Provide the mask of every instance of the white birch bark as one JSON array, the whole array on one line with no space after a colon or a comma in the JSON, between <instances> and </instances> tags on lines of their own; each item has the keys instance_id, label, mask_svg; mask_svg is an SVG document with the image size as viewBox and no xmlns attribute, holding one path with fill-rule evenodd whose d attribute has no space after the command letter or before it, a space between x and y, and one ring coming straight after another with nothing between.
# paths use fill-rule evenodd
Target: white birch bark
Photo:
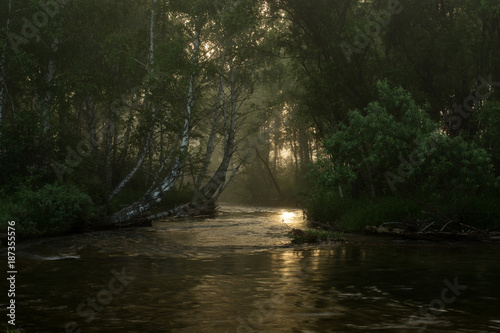
<instances>
[{"instance_id":1,"label":"white birch bark","mask_svg":"<svg viewBox=\"0 0 500 333\"><path fill-rule=\"evenodd\" d=\"M192 110L194 106L196 87L197 73L196 73L199 57L200 42L199 23L199 19L197 19L193 41L193 51L192 62L194 69L190 76L186 109L186 112L181 143L177 157L171 172L167 177L165 177L161 185L151 192L152 197L159 202L165 193L171 189L179 177L181 168L183 167L185 157L190 140L190 133Z\"/></svg>"},{"instance_id":2,"label":"white birch bark","mask_svg":"<svg viewBox=\"0 0 500 333\"><path fill-rule=\"evenodd\" d=\"M112 215L110 219L101 225L110 224L116 226L125 226L135 224L134 219L142 218L148 210L156 204L159 203L165 194L172 189L180 174L180 172L184 162L184 158L189 144L191 120L191 107L188 107L183 132L180 148L175 162L170 173L166 176L156 188L146 194L142 199L128 207ZM190 91L194 92L194 90L190 82ZM192 84L194 84L194 80L191 80Z\"/></svg>"},{"instance_id":3,"label":"white birch bark","mask_svg":"<svg viewBox=\"0 0 500 333\"><path fill-rule=\"evenodd\" d=\"M223 158L218 168L210 180L200 190L196 192L194 197L190 203L177 207L171 210L150 216L150 219L156 219L165 218L171 216L176 216L199 215L203 212L210 212L211 208L215 208L215 202L221 192L221 188L226 184L226 178L230 163L235 150L236 124L236 117L238 109L236 73L232 59L230 63L231 99L231 111L228 117L226 112L225 120L227 137L225 142Z\"/></svg>"},{"instance_id":4,"label":"white birch bark","mask_svg":"<svg viewBox=\"0 0 500 333\"><path fill-rule=\"evenodd\" d=\"M108 123L104 135L106 139L106 189L109 191L112 185L113 170L112 166L114 147L113 143L115 131L115 124L114 113L108 119Z\"/></svg>"},{"instance_id":5,"label":"white birch bark","mask_svg":"<svg viewBox=\"0 0 500 333\"><path fill-rule=\"evenodd\" d=\"M108 196L108 202L112 201L123 189L130 181L141 168L147 156L149 150L150 150L156 116L157 109L154 100L152 103L152 121L147 134L145 142L142 148L141 153L134 166L127 176L122 179L122 180ZM149 73L154 75L155 47L155 25L156 15L154 6L157 2L157 0L153 0L153 7L151 11L150 37L149 58Z\"/></svg>"},{"instance_id":6,"label":"white birch bark","mask_svg":"<svg viewBox=\"0 0 500 333\"><path fill-rule=\"evenodd\" d=\"M96 125L95 112L95 104L89 95L85 100L85 113L87 125L90 144L93 154L97 154L98 150L98 142Z\"/></svg>"},{"instance_id":7,"label":"white birch bark","mask_svg":"<svg viewBox=\"0 0 500 333\"><path fill-rule=\"evenodd\" d=\"M135 203L114 214L105 221L101 222L101 226L111 225L116 226L125 226L138 223L136 219L149 219L147 211L155 205L159 203L167 192L171 190L178 179L182 169L190 140L190 133L193 108L195 100L198 61L199 59L200 38L198 21L197 20L193 43L193 51L192 62L195 68L190 75L187 103L186 107L184 125L182 134L180 147L175 161L171 170L167 176L163 178L159 185L149 192L141 199Z\"/></svg>"},{"instance_id":8,"label":"white birch bark","mask_svg":"<svg viewBox=\"0 0 500 333\"><path fill-rule=\"evenodd\" d=\"M218 104L216 109L214 113L211 132L207 144L206 151L203 163L202 168L195 183L195 190L200 190L201 185L207 174L210 163L215 147L215 140L221 112L224 108L224 79L222 75L220 75L220 79L218 99Z\"/></svg>"},{"instance_id":9,"label":"white birch bark","mask_svg":"<svg viewBox=\"0 0 500 333\"><path fill-rule=\"evenodd\" d=\"M47 68L47 72L45 80L47 85L47 91L44 98L43 103L42 109L43 115L44 133L48 133L50 129L51 125L51 119L50 110L53 99L52 86L55 76L57 70L57 66L55 60L51 57L48 63ZM58 51L59 47L59 40L56 36L50 48L50 50L53 55Z\"/></svg>"}]
</instances>

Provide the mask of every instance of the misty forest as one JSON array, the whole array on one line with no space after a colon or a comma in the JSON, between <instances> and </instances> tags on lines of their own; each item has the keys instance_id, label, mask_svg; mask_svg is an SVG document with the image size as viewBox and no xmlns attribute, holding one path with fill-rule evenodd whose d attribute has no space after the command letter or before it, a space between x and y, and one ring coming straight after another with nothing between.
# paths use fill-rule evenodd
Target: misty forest
<instances>
[{"instance_id":1,"label":"misty forest","mask_svg":"<svg viewBox=\"0 0 500 333\"><path fill-rule=\"evenodd\" d=\"M133 332L334 332L347 331L422 332L433 325L440 332L486 332L500 330L500 318L482 298L488 289L492 305L500 298L498 286L491 287L500 274L495 244L500 238L500 1L490 0L0 0L0 235L11 265L17 241L17 325L6 329L45 329L51 332L110 331ZM400 281L384 288L388 272L373 272L374 268L398 266ZM124 290L116 293L109 283L109 303L97 292L112 279L121 282ZM82 281L77 291L45 281L54 273L62 286L68 281ZM342 278L335 274L343 263L357 265ZM42 290L58 292L65 300L53 301ZM4 313L12 326L12 310L1 300ZM168 301L164 308L154 294L163 292ZM356 307L369 307L371 316L354 312ZM209 298L207 292L229 296L228 300ZM456 300L438 297L445 287ZM148 303L140 307L135 296L143 294ZM146 314L159 317L156 328ZM207 278L224 272L230 274L215 280ZM303 269L292 277L282 271ZM360 298L349 299L351 286ZM97 304L83 301L97 294ZM431 302L430 310L418 311ZM381 298L394 305L379 304ZM42 299L37 306L30 299Z\"/></svg>"}]
</instances>

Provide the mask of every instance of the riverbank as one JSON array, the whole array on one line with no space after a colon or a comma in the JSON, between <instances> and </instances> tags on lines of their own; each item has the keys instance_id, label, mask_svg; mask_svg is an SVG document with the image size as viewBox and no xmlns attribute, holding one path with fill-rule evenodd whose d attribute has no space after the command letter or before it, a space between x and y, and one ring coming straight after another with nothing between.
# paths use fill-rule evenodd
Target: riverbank
<instances>
[{"instance_id":1,"label":"riverbank","mask_svg":"<svg viewBox=\"0 0 500 333\"><path fill-rule=\"evenodd\" d=\"M422 322L429 326L429 331L451 332L464 331L478 333L500 328L498 312L491 304L498 302L498 281L500 273L497 257L499 244L476 242L425 242L405 240L394 237L351 233L344 234L345 242L292 245L286 233L292 229L306 230L313 227L297 209L238 206L222 206L220 215L210 218L191 218L155 221L151 227L115 229L28 241L17 246L18 283L24 291L16 296L16 306L19 310L16 326L28 333L40 331L63 332L67 323L74 323L84 332L156 332L160 326L164 331L209 333L258 331L275 332L303 331L322 332L326 326L333 331L365 332L410 332L422 328ZM420 309L439 298L447 280L453 283L468 286L453 304L446 302L446 311L434 311L430 315L420 314Z\"/></svg>"},{"instance_id":2,"label":"riverbank","mask_svg":"<svg viewBox=\"0 0 500 333\"><path fill-rule=\"evenodd\" d=\"M368 226L364 228L363 233L368 235L393 237L410 240L421 240L438 242L441 241L458 241L462 242L467 241L478 242L476 241L487 242L500 242L500 232L496 231L492 231L472 229L468 226L469 230L460 232L438 231L410 232L403 229L380 226L380 227Z\"/></svg>"},{"instance_id":3,"label":"riverbank","mask_svg":"<svg viewBox=\"0 0 500 333\"><path fill-rule=\"evenodd\" d=\"M282 212L278 221L275 216L269 221L273 226L275 222L280 222L282 229L279 236L283 238L280 244L313 244L334 242L365 237L365 240L379 238L396 239L412 241L445 242L500 242L500 231L479 230L471 226L462 226L462 231L454 230L439 231L430 229L421 231L416 231L399 223L386 223L379 226L366 226L360 230L354 231L337 230L328 224L314 222L307 220L307 214L303 209L299 209L288 206L274 207L270 205L255 206L226 203L222 203L218 210L218 215L209 217L181 218L154 221L145 228L166 223L175 223L188 220L192 223L198 222L203 224L208 228L212 226L211 221L221 219L229 220L233 217L239 218L246 215L256 213L265 215L277 211ZM30 240L53 237L56 235L29 235L18 231L17 238L18 243ZM86 230L72 231L57 236L63 237L100 231L89 226ZM224 232L229 235L239 232L237 226L232 231L229 222ZM7 240L7 235L4 230L0 232L0 241L4 247ZM265 233L265 225L260 224L254 233ZM252 221L248 221L249 226L254 225ZM450 223L448 227L457 227Z\"/></svg>"}]
</instances>

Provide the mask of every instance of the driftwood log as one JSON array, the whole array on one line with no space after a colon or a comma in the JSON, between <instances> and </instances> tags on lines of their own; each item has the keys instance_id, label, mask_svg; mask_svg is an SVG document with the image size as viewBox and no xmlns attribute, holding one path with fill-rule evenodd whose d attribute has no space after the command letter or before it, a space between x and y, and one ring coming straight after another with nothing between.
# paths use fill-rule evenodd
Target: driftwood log
<instances>
[{"instance_id":1,"label":"driftwood log","mask_svg":"<svg viewBox=\"0 0 500 333\"><path fill-rule=\"evenodd\" d=\"M427 231L413 232L402 229L382 226L378 227L372 226L367 226L364 230L364 232L369 234L393 236L400 238L415 240L438 241L447 241L445 240L454 241L500 241L500 232L490 232L486 230L469 229L469 230L461 232L439 231Z\"/></svg>"}]
</instances>

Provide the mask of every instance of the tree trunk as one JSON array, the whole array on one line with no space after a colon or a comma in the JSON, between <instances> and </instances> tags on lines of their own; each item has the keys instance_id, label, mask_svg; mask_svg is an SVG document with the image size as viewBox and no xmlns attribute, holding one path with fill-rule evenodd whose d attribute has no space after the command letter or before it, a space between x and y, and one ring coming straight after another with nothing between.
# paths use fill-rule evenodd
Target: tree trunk
<instances>
[{"instance_id":1,"label":"tree trunk","mask_svg":"<svg viewBox=\"0 0 500 333\"><path fill-rule=\"evenodd\" d=\"M6 80L7 74L6 62L7 58L7 47L8 43L6 39L3 45L2 50L2 56L0 64L0 140L2 135L1 128L3 121L4 114L5 110L5 104L7 89L7 84ZM12 0L9 0L8 7L7 20L5 33L8 35L10 31L10 23L11 25L10 15L12 7ZM0 147L0 157L2 152Z\"/></svg>"},{"instance_id":2,"label":"tree trunk","mask_svg":"<svg viewBox=\"0 0 500 333\"><path fill-rule=\"evenodd\" d=\"M284 197L278 182L273 173L273 171L270 166L268 161L265 160L260 154L257 148L255 148L256 153L257 157L261 160L265 167L267 171L269 178L270 178L273 185L277 191L279 196L280 201Z\"/></svg>"},{"instance_id":3,"label":"tree trunk","mask_svg":"<svg viewBox=\"0 0 500 333\"><path fill-rule=\"evenodd\" d=\"M308 170L309 165L311 161L310 158L309 140L307 130L303 125L299 127L299 152L301 164L301 172L302 174L306 174Z\"/></svg>"},{"instance_id":4,"label":"tree trunk","mask_svg":"<svg viewBox=\"0 0 500 333\"><path fill-rule=\"evenodd\" d=\"M210 162L211 161L215 145L215 139L219 122L220 116L220 112L224 107L224 82L223 77L224 76L220 75L220 81L218 99L218 104L214 114L210 136L208 140L207 145L205 156L201 171L196 181L195 186L195 190L199 190L203 181L206 176Z\"/></svg>"},{"instance_id":5,"label":"tree trunk","mask_svg":"<svg viewBox=\"0 0 500 333\"><path fill-rule=\"evenodd\" d=\"M97 154L98 150L98 142L96 126L95 111L95 104L89 95L85 100L85 112L88 132L90 144L92 149L92 154Z\"/></svg>"},{"instance_id":6,"label":"tree trunk","mask_svg":"<svg viewBox=\"0 0 500 333\"><path fill-rule=\"evenodd\" d=\"M114 139L115 125L114 115L113 114L108 118L107 130L104 134L106 141L106 181L105 183L107 191L110 191L112 186L113 170L112 166L114 147L113 143Z\"/></svg>"},{"instance_id":7,"label":"tree trunk","mask_svg":"<svg viewBox=\"0 0 500 333\"><path fill-rule=\"evenodd\" d=\"M50 110L52 106L53 96L52 91L52 87L55 76L57 69L55 59L51 58L48 63L47 68L47 72L46 79L47 89L43 103L42 109L44 129L44 133L48 133L50 129L51 125L51 117ZM50 49L51 53L54 54L58 51L59 47L59 41L57 37L54 40L52 45Z\"/></svg>"},{"instance_id":8,"label":"tree trunk","mask_svg":"<svg viewBox=\"0 0 500 333\"><path fill-rule=\"evenodd\" d=\"M225 142L224 153L223 158L217 170L211 178L209 182L205 184L202 189L196 190L193 199L189 203L180 206L168 211L150 216L151 219L156 219L177 216L188 216L203 215L209 213L211 208L215 208L215 202L222 192L226 185L227 172L233 155L235 150L236 122L236 116L238 109L237 101L236 72L232 59L230 62L231 94L231 112L230 119L225 112L225 119L227 138Z\"/></svg>"},{"instance_id":9,"label":"tree trunk","mask_svg":"<svg viewBox=\"0 0 500 333\"><path fill-rule=\"evenodd\" d=\"M290 137L291 145L295 167L295 184L299 184L300 175L299 164L298 153L296 129L292 129L294 135Z\"/></svg>"},{"instance_id":10,"label":"tree trunk","mask_svg":"<svg viewBox=\"0 0 500 333\"><path fill-rule=\"evenodd\" d=\"M98 227L104 228L109 227L125 227L135 225L142 225L149 222L149 210L159 203L165 195L173 188L179 177L184 164L185 157L189 145L192 114L195 100L197 74L198 58L200 43L199 25L197 21L194 37L192 63L195 68L190 75L188 94L183 131L182 133L181 144L174 164L168 175L161 181L159 185L153 188L144 195L140 200L102 220L98 221Z\"/></svg>"},{"instance_id":11,"label":"tree trunk","mask_svg":"<svg viewBox=\"0 0 500 333\"><path fill-rule=\"evenodd\" d=\"M123 166L127 160L130 143L131 132L132 130L131 122L134 116L134 112L132 108L130 108L130 110L128 114L128 118L125 122L127 125L124 136L123 141L123 151L120 158L120 164Z\"/></svg>"},{"instance_id":12,"label":"tree trunk","mask_svg":"<svg viewBox=\"0 0 500 333\"><path fill-rule=\"evenodd\" d=\"M157 111L155 102L152 100L152 119L151 124L149 127L145 142L141 150L141 153L137 160L135 165L126 177L125 176L122 180L109 195L107 199L109 203L114 199L133 178L137 172L142 166L150 150L152 138L156 116ZM155 31L155 10L154 5L151 12L150 36L149 59L149 73L152 74L154 73L154 61L155 41L154 37ZM156 5L156 0L154 2Z\"/></svg>"}]
</instances>

